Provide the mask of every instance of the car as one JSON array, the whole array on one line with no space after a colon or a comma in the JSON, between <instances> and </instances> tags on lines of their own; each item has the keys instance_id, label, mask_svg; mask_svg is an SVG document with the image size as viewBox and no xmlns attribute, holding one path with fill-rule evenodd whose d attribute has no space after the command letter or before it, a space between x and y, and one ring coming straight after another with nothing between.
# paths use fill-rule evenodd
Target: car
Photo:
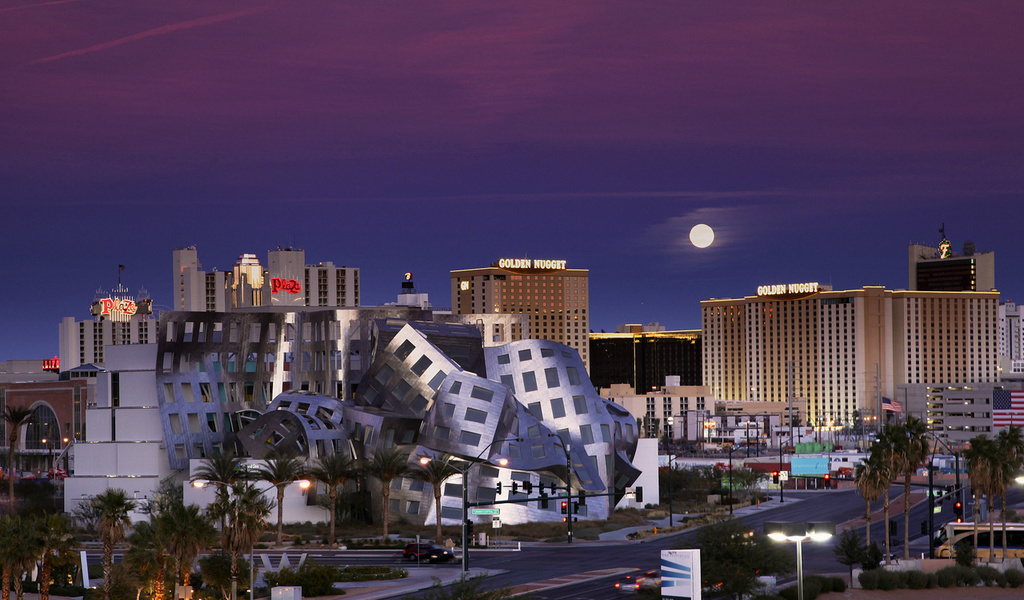
<instances>
[{"instance_id":1,"label":"car","mask_svg":"<svg viewBox=\"0 0 1024 600\"><path fill-rule=\"evenodd\" d=\"M644 572L638 570L624 575L617 580L614 585L615 590L621 593L626 593L630 594L638 592L641 588L648 587L659 587L661 582L660 579L660 573L656 570L652 570Z\"/></svg>"},{"instance_id":2,"label":"car","mask_svg":"<svg viewBox=\"0 0 1024 600\"><path fill-rule=\"evenodd\" d=\"M403 551L402 556L404 560L435 563L440 562L449 562L455 559L454 553L449 549L439 545L431 543L411 543L406 545Z\"/></svg>"}]
</instances>

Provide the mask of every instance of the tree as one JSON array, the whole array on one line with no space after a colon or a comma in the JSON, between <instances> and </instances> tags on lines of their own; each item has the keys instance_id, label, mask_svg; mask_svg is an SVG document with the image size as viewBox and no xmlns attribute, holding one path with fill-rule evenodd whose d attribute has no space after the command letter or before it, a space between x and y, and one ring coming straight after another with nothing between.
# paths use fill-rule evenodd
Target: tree
<instances>
[{"instance_id":1,"label":"tree","mask_svg":"<svg viewBox=\"0 0 1024 600\"><path fill-rule=\"evenodd\" d=\"M239 573L239 555L251 549L267 525L265 518L272 512L272 503L265 498L260 491L248 482L240 481L231 485L226 503L214 503L213 508L217 516L228 519L227 527L221 531L223 549L231 556L231 600L237 600L237 585Z\"/></svg>"},{"instance_id":2,"label":"tree","mask_svg":"<svg viewBox=\"0 0 1024 600\"><path fill-rule=\"evenodd\" d=\"M390 487L393 480L409 475L410 470L407 453L398 448L388 450L379 450L365 466L365 473L380 483L382 499L382 519L383 525L382 542L386 544L389 535L390 499Z\"/></svg>"},{"instance_id":3,"label":"tree","mask_svg":"<svg viewBox=\"0 0 1024 600\"><path fill-rule=\"evenodd\" d=\"M866 545L871 546L870 531L872 519L871 503L878 500L882 494L886 479L884 471L885 466L876 460L872 461L869 456L868 460L862 462L856 466L854 477L856 488L866 503L865 515L866 527Z\"/></svg>"},{"instance_id":4,"label":"tree","mask_svg":"<svg viewBox=\"0 0 1024 600\"><path fill-rule=\"evenodd\" d=\"M909 415L905 422L897 427L893 432L892 441L894 453L895 471L904 475L904 560L909 560L910 556L909 540L910 524L910 508L911 478L928 458L927 427L922 421Z\"/></svg>"},{"instance_id":5,"label":"tree","mask_svg":"<svg viewBox=\"0 0 1024 600\"><path fill-rule=\"evenodd\" d=\"M885 540L885 563L889 562L891 555L891 541L888 532L890 493L890 488L893 480L898 471L898 462L896 458L894 447L894 437L899 436L899 428L894 425L887 425L877 437L872 447L869 460L874 462L877 466L881 480L883 503L883 514L886 525Z\"/></svg>"},{"instance_id":6,"label":"tree","mask_svg":"<svg viewBox=\"0 0 1024 600\"><path fill-rule=\"evenodd\" d=\"M1007 557L1007 533L1006 529L1007 501L1006 494L1007 490L1017 475L1024 463L1024 435L1019 427L1012 425L1005 429L1000 431L996 438L996 445L998 449L996 455L999 460L999 470L998 493L1001 499L1003 557Z\"/></svg>"},{"instance_id":7,"label":"tree","mask_svg":"<svg viewBox=\"0 0 1024 600\"><path fill-rule=\"evenodd\" d=\"M454 476L461 473L460 469L455 465L453 456L449 454L443 454L438 456L424 456L412 470L412 476L430 484L433 492L435 506L436 524L436 542L440 543L442 539L441 501L444 482Z\"/></svg>"},{"instance_id":8,"label":"tree","mask_svg":"<svg viewBox=\"0 0 1024 600\"><path fill-rule=\"evenodd\" d=\"M241 460L234 452L230 451L203 459L192 478L191 482L211 482L217 486L216 494L218 503L224 504L228 503L228 486L236 482L247 478L247 473L243 470ZM225 518L221 517L221 529L223 530L226 524Z\"/></svg>"},{"instance_id":9,"label":"tree","mask_svg":"<svg viewBox=\"0 0 1024 600\"><path fill-rule=\"evenodd\" d=\"M742 522L731 520L703 527L697 533L695 545L701 549L701 571L703 587L736 598L755 593L760 587L758 577L764 575L775 575L793 571L793 558L784 546L773 543L762 533L749 530Z\"/></svg>"},{"instance_id":10,"label":"tree","mask_svg":"<svg viewBox=\"0 0 1024 600\"><path fill-rule=\"evenodd\" d=\"M979 500L981 496L987 493L992 489L995 476L993 467L997 450L996 444L993 440L982 434L971 439L969 446L964 453L974 501L974 531L973 535L974 547L977 548L978 538L978 522L980 518L980 511Z\"/></svg>"},{"instance_id":11,"label":"tree","mask_svg":"<svg viewBox=\"0 0 1024 600\"><path fill-rule=\"evenodd\" d=\"M148 590L151 600L165 600L169 561L168 550L170 542L170 529L174 525L167 519L162 519L158 516L137 524L128 539L130 546L124 561L143 583L143 587Z\"/></svg>"},{"instance_id":12,"label":"tree","mask_svg":"<svg viewBox=\"0 0 1024 600\"><path fill-rule=\"evenodd\" d=\"M49 590L52 583L52 571L54 564L61 564L73 556L75 546L69 519L64 514L54 514L36 520L36 529L39 535L42 559L41 564L39 586L40 600L48 600L50 594Z\"/></svg>"},{"instance_id":13,"label":"tree","mask_svg":"<svg viewBox=\"0 0 1024 600\"><path fill-rule=\"evenodd\" d=\"M12 581L18 600L22 600L23 596L22 581L25 573L32 569L41 553L41 542L38 533L30 522L24 521L19 516L7 515L0 524L0 565L2 565L2 596L4 600L9 600Z\"/></svg>"},{"instance_id":14,"label":"tree","mask_svg":"<svg viewBox=\"0 0 1024 600\"><path fill-rule=\"evenodd\" d=\"M176 568L175 582L180 581L181 585L190 585L191 570L192 564L201 552L213 545L216 534L214 527L207 515L203 514L198 506L193 504L187 505L179 504L171 507L167 512L160 515L161 519L167 520L173 524L168 545L168 552L174 560Z\"/></svg>"},{"instance_id":15,"label":"tree","mask_svg":"<svg viewBox=\"0 0 1024 600\"><path fill-rule=\"evenodd\" d=\"M4 408L3 418L7 426L8 440L8 474L9 496L8 513L14 514L15 501L14 486L16 478L15 451L19 437L19 430L32 416L34 411L28 408L13 406L9 404Z\"/></svg>"},{"instance_id":16,"label":"tree","mask_svg":"<svg viewBox=\"0 0 1024 600\"><path fill-rule=\"evenodd\" d=\"M866 558L866 546L856 529L851 528L842 532L837 538L833 548L837 561L849 567L851 580L852 582L852 575L853 565L864 562Z\"/></svg>"},{"instance_id":17,"label":"tree","mask_svg":"<svg viewBox=\"0 0 1024 600\"><path fill-rule=\"evenodd\" d=\"M92 502L100 517L98 525L99 536L103 546L103 583L105 600L110 600L112 582L111 577L111 571L113 563L113 546L125 540L127 532L131 525L129 514L136 506L135 502L129 498L123 489L109 489L93 498Z\"/></svg>"},{"instance_id":18,"label":"tree","mask_svg":"<svg viewBox=\"0 0 1024 600\"><path fill-rule=\"evenodd\" d=\"M258 469L255 475L257 479L273 484L277 493L277 529L276 546L280 548L283 544L283 508L285 489L287 484L302 478L306 472L306 465L303 459L293 456L274 455L264 461L265 466Z\"/></svg>"},{"instance_id":19,"label":"tree","mask_svg":"<svg viewBox=\"0 0 1024 600\"><path fill-rule=\"evenodd\" d=\"M343 486L348 479L353 475L355 464L352 458L345 454L333 453L318 457L310 473L314 479L325 484L330 502L329 546L334 547L335 541L338 486Z\"/></svg>"}]
</instances>

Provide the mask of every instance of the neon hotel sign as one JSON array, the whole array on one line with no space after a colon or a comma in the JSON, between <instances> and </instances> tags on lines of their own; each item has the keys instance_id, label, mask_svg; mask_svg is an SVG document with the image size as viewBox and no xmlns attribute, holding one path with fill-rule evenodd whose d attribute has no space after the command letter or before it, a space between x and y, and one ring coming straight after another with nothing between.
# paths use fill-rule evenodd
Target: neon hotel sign
<instances>
[{"instance_id":1,"label":"neon hotel sign","mask_svg":"<svg viewBox=\"0 0 1024 600\"><path fill-rule=\"evenodd\" d=\"M819 292L819 285L816 281L809 283L800 283L758 286L757 291L757 296L773 296L796 295L810 295Z\"/></svg>"},{"instance_id":2,"label":"neon hotel sign","mask_svg":"<svg viewBox=\"0 0 1024 600\"><path fill-rule=\"evenodd\" d=\"M517 259L504 258L498 260L498 267L505 269L538 269L555 270L566 269L567 260Z\"/></svg>"}]
</instances>

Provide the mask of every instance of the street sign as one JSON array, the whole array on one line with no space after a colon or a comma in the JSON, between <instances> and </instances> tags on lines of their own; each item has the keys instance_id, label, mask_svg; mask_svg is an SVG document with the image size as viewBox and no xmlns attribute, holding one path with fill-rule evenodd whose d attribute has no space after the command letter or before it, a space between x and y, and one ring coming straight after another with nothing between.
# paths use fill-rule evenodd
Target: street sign
<instances>
[{"instance_id":1,"label":"street sign","mask_svg":"<svg viewBox=\"0 0 1024 600\"><path fill-rule=\"evenodd\" d=\"M501 528L502 525L501 520L499 516L493 516L492 519L492 528L496 529Z\"/></svg>"},{"instance_id":2,"label":"street sign","mask_svg":"<svg viewBox=\"0 0 1024 600\"><path fill-rule=\"evenodd\" d=\"M477 515L500 515L500 509L496 508L473 508L471 510L472 514Z\"/></svg>"},{"instance_id":3,"label":"street sign","mask_svg":"<svg viewBox=\"0 0 1024 600\"><path fill-rule=\"evenodd\" d=\"M780 471L779 473L779 477L780 481L788 481L789 477L789 471Z\"/></svg>"}]
</instances>

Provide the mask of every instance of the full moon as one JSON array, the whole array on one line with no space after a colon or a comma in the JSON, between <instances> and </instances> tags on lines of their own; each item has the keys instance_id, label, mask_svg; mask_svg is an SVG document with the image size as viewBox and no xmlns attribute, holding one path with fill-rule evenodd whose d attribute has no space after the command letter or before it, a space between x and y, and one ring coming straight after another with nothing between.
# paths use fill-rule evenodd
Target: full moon
<instances>
[{"instance_id":1,"label":"full moon","mask_svg":"<svg viewBox=\"0 0 1024 600\"><path fill-rule=\"evenodd\" d=\"M700 248L705 248L711 245L714 240L715 235L713 229L709 226L705 224L697 224L690 230L689 239L694 246Z\"/></svg>"}]
</instances>

